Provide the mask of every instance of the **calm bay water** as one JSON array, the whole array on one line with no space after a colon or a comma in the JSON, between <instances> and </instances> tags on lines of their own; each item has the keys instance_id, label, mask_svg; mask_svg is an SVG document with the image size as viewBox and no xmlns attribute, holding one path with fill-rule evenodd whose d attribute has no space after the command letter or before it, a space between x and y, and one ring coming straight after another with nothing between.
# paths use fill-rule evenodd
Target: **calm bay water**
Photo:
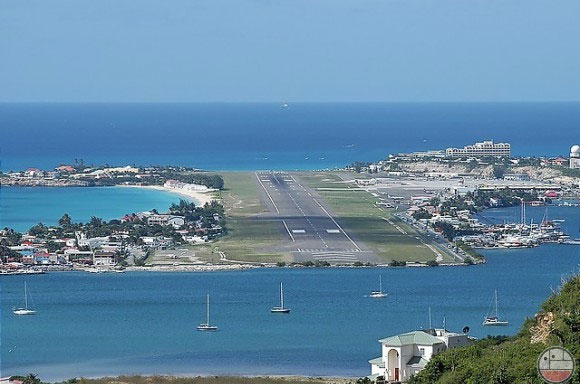
<instances>
[{"instance_id":1,"label":"calm bay water","mask_svg":"<svg viewBox=\"0 0 580 384\"><path fill-rule=\"evenodd\" d=\"M136 273L95 275L78 272L52 273L40 276L0 276L0 376L33 372L48 380L119 373L367 375L367 360L380 355L379 338L428 326L428 306L432 307L434 325L440 327L445 316L447 329L458 330L469 324L473 336L516 332L527 316L533 316L541 302L559 285L562 276L579 268L580 246L548 245L533 249L484 251L490 262L476 267L401 269L266 269L237 272L195 273ZM515 155L565 155L576 139L574 130L580 123L580 104L511 104L294 104L285 110L274 104L92 104L0 104L1 167L3 171L33 166L48 168L80 158L91 164L179 164L212 169L308 169L339 166L358 160L379 160L389 153L460 146L484 139L512 142ZM110 220L131 212L154 208L165 210L177 197L157 191L116 188L1 188L0 193L0 225L23 230L40 221L53 225L65 211L76 221L87 221L93 214ZM480 325L495 288L500 292L501 306L511 323L505 328L484 328ZM25 279L28 283L39 315L15 318L9 309L21 304ZM205 292L212 293L212 317L221 330L215 333L197 333L194 328L203 318ZM563 227L574 237L578 232L578 208L549 208L549 217L566 219ZM293 312L287 316L273 316L268 309L276 303L279 282L284 280L287 302ZM486 211L489 220L519 219L519 208ZM371 300L363 296L376 287L379 273L390 296L385 300ZM537 223L544 214L544 208L527 209Z\"/></svg>"},{"instance_id":2,"label":"calm bay water","mask_svg":"<svg viewBox=\"0 0 580 384\"><path fill-rule=\"evenodd\" d=\"M343 166L354 161L375 161L386 158L389 153L462 146L486 139L511 142L514 155L566 155L577 139L577 128L580 124L580 103L417 103L294 104L282 109L279 104L0 104L0 158L2 171L32 167L50 168L82 158L88 163L101 164L182 165L221 170L289 169L310 169Z\"/></svg>"},{"instance_id":3,"label":"calm bay water","mask_svg":"<svg viewBox=\"0 0 580 384\"><path fill-rule=\"evenodd\" d=\"M55 225L64 213L68 213L75 222L87 222L93 215L107 220L119 218L128 213L139 212L155 208L161 212L166 211L171 204L179 201L179 196L162 191L136 188L114 187L65 187L61 188L41 187L1 187L0 192L0 228L9 227L19 231L25 231L40 222L49 225Z\"/></svg>"},{"instance_id":4,"label":"calm bay water","mask_svg":"<svg viewBox=\"0 0 580 384\"><path fill-rule=\"evenodd\" d=\"M267 269L236 272L196 273L137 273L95 275L78 272L54 273L34 277L12 276L1 278L1 375L36 372L44 379L60 379L68 377L128 373L217 374L290 374L359 376L368 373L367 360L380 355L378 339L401 332L428 326L428 307L432 306L434 326L441 326L445 314L447 329L459 330L468 324L474 337L489 334L514 334L527 316L533 316L540 304L560 282L562 275L573 271L580 264L580 247L547 245L506 254L492 252L486 265L476 267L383 269ZM496 287L500 293L501 307L510 320L510 326L502 328L484 328L480 324ZM25 279L31 289L38 316L16 317L10 311L11 307L21 304ZM199 333L194 328L204 317L204 296L207 291L212 295L212 321L221 328L217 333ZM279 281L285 282L286 302L293 310L289 316L270 315L269 308L276 304ZM389 298L376 301L363 296L376 287L378 274L382 274Z\"/></svg>"}]
</instances>

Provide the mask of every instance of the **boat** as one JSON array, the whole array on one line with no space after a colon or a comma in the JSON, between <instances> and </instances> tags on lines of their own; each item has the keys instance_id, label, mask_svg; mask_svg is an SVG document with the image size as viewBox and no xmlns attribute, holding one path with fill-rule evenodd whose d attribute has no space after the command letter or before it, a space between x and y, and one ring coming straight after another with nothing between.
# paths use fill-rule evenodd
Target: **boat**
<instances>
[{"instance_id":1,"label":"boat","mask_svg":"<svg viewBox=\"0 0 580 384\"><path fill-rule=\"evenodd\" d=\"M36 314L36 310L30 309L28 306L28 299L29 293L27 288L27 284L25 281L24 286L24 298L25 304L24 308L14 308L12 312L16 315L32 315Z\"/></svg>"},{"instance_id":2,"label":"boat","mask_svg":"<svg viewBox=\"0 0 580 384\"><path fill-rule=\"evenodd\" d=\"M494 299L494 308L491 313L486 316L482 324L484 326L507 326L509 323L506 318L502 319L500 318L498 312L498 299L497 290L495 290Z\"/></svg>"},{"instance_id":3,"label":"boat","mask_svg":"<svg viewBox=\"0 0 580 384\"><path fill-rule=\"evenodd\" d=\"M197 328L198 331L217 331L218 327L210 324L210 296L211 295L207 294L206 299L206 322L198 325Z\"/></svg>"},{"instance_id":4,"label":"boat","mask_svg":"<svg viewBox=\"0 0 580 384\"><path fill-rule=\"evenodd\" d=\"M283 284L281 281L280 286L280 305L275 307L271 308L271 313L290 313L290 309L284 306L284 297L283 288Z\"/></svg>"},{"instance_id":5,"label":"boat","mask_svg":"<svg viewBox=\"0 0 580 384\"><path fill-rule=\"evenodd\" d=\"M383 291L382 286L382 277L383 276L379 275L379 290L377 291L371 291L369 297L374 298L385 298L389 295L387 293Z\"/></svg>"}]
</instances>

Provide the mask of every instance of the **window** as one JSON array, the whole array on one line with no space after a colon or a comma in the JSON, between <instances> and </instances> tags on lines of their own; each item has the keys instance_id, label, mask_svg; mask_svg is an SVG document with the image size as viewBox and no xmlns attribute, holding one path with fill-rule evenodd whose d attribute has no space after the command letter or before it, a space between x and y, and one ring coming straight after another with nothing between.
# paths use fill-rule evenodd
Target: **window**
<instances>
[{"instance_id":1,"label":"window","mask_svg":"<svg viewBox=\"0 0 580 384\"><path fill-rule=\"evenodd\" d=\"M425 349L424 348L420 348L420 352L421 356L424 356L425 354Z\"/></svg>"}]
</instances>

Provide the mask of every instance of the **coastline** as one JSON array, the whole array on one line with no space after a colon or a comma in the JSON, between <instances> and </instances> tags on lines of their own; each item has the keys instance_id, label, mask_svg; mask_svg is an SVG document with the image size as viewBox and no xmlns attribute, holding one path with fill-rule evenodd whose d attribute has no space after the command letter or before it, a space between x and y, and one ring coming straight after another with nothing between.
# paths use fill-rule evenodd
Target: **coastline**
<instances>
[{"instance_id":1,"label":"coastline","mask_svg":"<svg viewBox=\"0 0 580 384\"><path fill-rule=\"evenodd\" d=\"M250 384L254 383L259 384L283 384L287 383L292 384L296 383L315 384L347 384L354 383L359 377L316 376L296 375L198 375L194 374L184 375L161 375L125 375L119 376L109 375L102 377L92 377L84 378L88 383L103 384L113 383L122 384L132 384L149 383L152 381L160 382L166 384L176 383L185 384L208 384L223 383Z\"/></svg>"},{"instance_id":2,"label":"coastline","mask_svg":"<svg viewBox=\"0 0 580 384\"><path fill-rule=\"evenodd\" d=\"M118 187L129 188L136 188L151 189L170 193L190 199L197 205L202 206L215 200L217 201L219 200L217 196L215 196L214 192L203 193L203 192L179 190L165 187L164 186L150 185L145 186L141 185L117 185Z\"/></svg>"}]
</instances>

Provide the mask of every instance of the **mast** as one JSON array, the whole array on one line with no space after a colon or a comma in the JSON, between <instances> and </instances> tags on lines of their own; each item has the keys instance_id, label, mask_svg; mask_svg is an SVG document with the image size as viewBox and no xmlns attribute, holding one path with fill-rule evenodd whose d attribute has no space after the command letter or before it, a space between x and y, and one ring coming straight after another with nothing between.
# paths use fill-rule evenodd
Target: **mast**
<instances>
[{"instance_id":1,"label":"mast","mask_svg":"<svg viewBox=\"0 0 580 384\"><path fill-rule=\"evenodd\" d=\"M383 276L379 275L379 290L382 294L383 291L382 286L382 277Z\"/></svg>"},{"instance_id":2,"label":"mast","mask_svg":"<svg viewBox=\"0 0 580 384\"><path fill-rule=\"evenodd\" d=\"M429 305L429 329L432 329L432 321L431 308Z\"/></svg>"},{"instance_id":3,"label":"mast","mask_svg":"<svg viewBox=\"0 0 580 384\"><path fill-rule=\"evenodd\" d=\"M206 324L209 325L210 323L210 316L209 305L210 307L209 298L209 294L207 294L206 303Z\"/></svg>"},{"instance_id":4,"label":"mast","mask_svg":"<svg viewBox=\"0 0 580 384\"><path fill-rule=\"evenodd\" d=\"M495 313L494 313L496 318L498 318L498 305L497 290L495 290Z\"/></svg>"},{"instance_id":5,"label":"mast","mask_svg":"<svg viewBox=\"0 0 580 384\"><path fill-rule=\"evenodd\" d=\"M283 288L283 284L281 281L280 286L280 307L283 308L284 308L284 303Z\"/></svg>"},{"instance_id":6,"label":"mast","mask_svg":"<svg viewBox=\"0 0 580 384\"><path fill-rule=\"evenodd\" d=\"M25 309L28 309L28 303L27 296L28 298L27 289L27 284L28 283L24 282L24 288L25 304Z\"/></svg>"}]
</instances>

